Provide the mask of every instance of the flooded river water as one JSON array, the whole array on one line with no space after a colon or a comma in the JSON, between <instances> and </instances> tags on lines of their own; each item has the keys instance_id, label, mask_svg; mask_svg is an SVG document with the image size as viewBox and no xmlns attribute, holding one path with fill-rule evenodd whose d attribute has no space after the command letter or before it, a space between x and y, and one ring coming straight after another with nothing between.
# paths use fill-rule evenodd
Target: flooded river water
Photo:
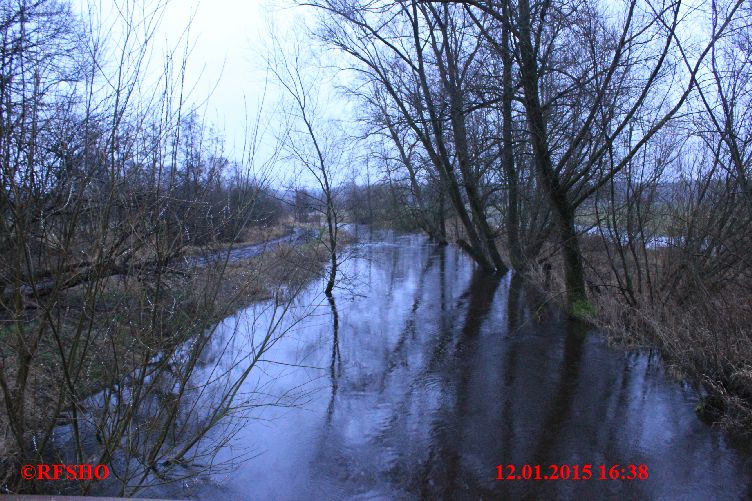
<instances>
[{"instance_id":1,"label":"flooded river water","mask_svg":"<svg viewBox=\"0 0 752 501\"><path fill-rule=\"evenodd\" d=\"M494 279L476 271L471 260L453 247L436 246L419 236L381 235L353 246L353 255L343 264L333 306L320 294L321 284L313 284L298 297L299 313L288 313L289 332L265 356L263 366L246 381L248 394L267 405L252 411L217 460L246 457L235 469L187 484L175 496L219 500L406 499L646 499L687 500L752 499L752 454L731 446L723 435L700 421L694 411L697 392L668 378L656 355L611 349L597 332L585 332L553 314L540 314L522 284L509 275ZM516 480L524 464L541 466L541 475L551 475L550 465L592 466L593 476L587 480ZM217 341L244 349L238 338L245 326L269 313L258 304L224 321L217 331ZM497 480L497 465L516 465L515 480ZM600 466L617 465L620 479L601 480ZM629 465L646 465L648 479L629 479Z\"/></svg>"}]
</instances>

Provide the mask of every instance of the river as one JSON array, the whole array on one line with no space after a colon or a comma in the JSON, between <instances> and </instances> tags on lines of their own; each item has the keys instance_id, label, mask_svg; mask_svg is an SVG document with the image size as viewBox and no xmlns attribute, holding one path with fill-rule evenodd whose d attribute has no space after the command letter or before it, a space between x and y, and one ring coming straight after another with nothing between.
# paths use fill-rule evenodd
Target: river
<instances>
[{"instance_id":1,"label":"river","mask_svg":"<svg viewBox=\"0 0 752 501\"><path fill-rule=\"evenodd\" d=\"M456 247L433 245L423 237L381 233L354 245L340 272L339 288L335 289L336 329L332 306L321 293L321 283L312 284L297 298L298 312L288 313L289 332L263 357L268 361L245 382L247 400L270 404L253 410L237 429L234 439L220 451L217 463L244 456L235 468L191 481L169 494L175 497L229 500L396 499L664 499L669 500L752 499L752 454L699 420L694 411L698 391L668 377L657 354L612 349L598 332L589 332L538 306L531 294L517 278L484 276ZM550 475L550 465L592 466L593 476L587 480L497 480L497 466L511 464L521 473L522 465L541 465L541 474ZM269 310L257 304L225 320L216 331L218 343L242 351L238 335L253 318L257 326ZM600 480L600 468L619 464L627 473L624 479ZM645 465L649 478L629 480L630 465Z\"/></svg>"}]
</instances>

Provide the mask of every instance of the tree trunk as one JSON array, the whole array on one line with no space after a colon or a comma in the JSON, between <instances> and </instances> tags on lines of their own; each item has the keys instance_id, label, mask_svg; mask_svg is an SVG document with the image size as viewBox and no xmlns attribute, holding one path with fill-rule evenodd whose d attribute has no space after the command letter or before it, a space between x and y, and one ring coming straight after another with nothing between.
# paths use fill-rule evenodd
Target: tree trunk
<instances>
[{"instance_id":1,"label":"tree trunk","mask_svg":"<svg viewBox=\"0 0 752 501\"><path fill-rule=\"evenodd\" d=\"M578 239L574 226L574 212L552 164L548 143L547 133L539 96L539 80L535 53L532 45L529 0L519 0L519 35L520 69L524 98L524 102L535 161L536 174L551 204L560 238L564 257L566 294L569 315L580 316L588 309L582 260Z\"/></svg>"},{"instance_id":2,"label":"tree trunk","mask_svg":"<svg viewBox=\"0 0 752 501\"><path fill-rule=\"evenodd\" d=\"M439 242L442 246L447 244L445 201L444 194L443 190L439 190L439 202L437 218L438 218L437 224L439 233Z\"/></svg>"},{"instance_id":3,"label":"tree trunk","mask_svg":"<svg viewBox=\"0 0 752 501\"><path fill-rule=\"evenodd\" d=\"M512 102L513 96L512 67L513 63L511 51L509 28L508 23L502 23L502 30L502 87L502 163L508 188L507 217L506 225L511 265L518 270L524 267L524 258L521 248L519 234L518 185L518 177L515 169L512 132L513 121L512 116ZM508 20L509 13L508 4L506 0L503 5L503 11Z\"/></svg>"},{"instance_id":4,"label":"tree trunk","mask_svg":"<svg viewBox=\"0 0 752 501\"><path fill-rule=\"evenodd\" d=\"M416 129L420 136L450 196L450 200L456 211L465 229L469 243L469 247L473 250L470 254L486 272L491 272L495 270L493 263L489 261L484 249L481 238L466 209L464 200L453 168L450 154L445 145L445 134L442 126L443 120L440 116L433 101L424 66L423 55L423 44L420 37L420 28L418 24L418 2L413 1L412 6L412 18L413 40L415 45L417 60L417 77L430 120L431 133L434 137L436 144L435 151L427 135ZM468 250L468 242L462 247ZM421 116L421 122L426 122Z\"/></svg>"},{"instance_id":5,"label":"tree trunk","mask_svg":"<svg viewBox=\"0 0 752 501\"><path fill-rule=\"evenodd\" d=\"M336 216L331 198L331 194L327 190L327 207L326 214L329 238L330 256L330 272L325 291L326 296L332 296L332 291L335 283L337 270L336 237L337 227Z\"/></svg>"},{"instance_id":6,"label":"tree trunk","mask_svg":"<svg viewBox=\"0 0 752 501\"><path fill-rule=\"evenodd\" d=\"M587 303L587 298L582 260L578 237L574 225L574 220L573 213L568 212L563 216L556 210L559 231L563 252L565 270L565 283L567 295L567 303L570 309L570 313L580 316L583 313L582 308L588 308Z\"/></svg>"},{"instance_id":7,"label":"tree trunk","mask_svg":"<svg viewBox=\"0 0 752 501\"><path fill-rule=\"evenodd\" d=\"M470 207L474 222L478 230L479 239L484 245L477 250L481 252L487 252L496 271L504 274L508 269L497 249L494 237L487 220L478 189L476 177L472 171L468 150L467 136L461 104L455 94L456 89L452 89L452 104L451 119L455 137L456 148L458 161L463 178L463 183Z\"/></svg>"},{"instance_id":8,"label":"tree trunk","mask_svg":"<svg viewBox=\"0 0 752 501\"><path fill-rule=\"evenodd\" d=\"M450 119L453 134L456 157L463 180L463 185L471 211L473 228L477 228L478 240L481 245L477 247L476 253L488 255L495 271L505 273L508 269L497 249L493 233L488 223L478 187L479 180L474 171L471 158L464 109L465 101L462 89L463 78L458 68L451 49L451 38L449 34L447 25L449 17L446 4L444 6L444 13L445 19L439 23L443 39L441 44L447 53L444 59L445 65L439 65L439 71L448 94ZM433 37L432 44L437 61L441 61L442 51Z\"/></svg>"}]
</instances>

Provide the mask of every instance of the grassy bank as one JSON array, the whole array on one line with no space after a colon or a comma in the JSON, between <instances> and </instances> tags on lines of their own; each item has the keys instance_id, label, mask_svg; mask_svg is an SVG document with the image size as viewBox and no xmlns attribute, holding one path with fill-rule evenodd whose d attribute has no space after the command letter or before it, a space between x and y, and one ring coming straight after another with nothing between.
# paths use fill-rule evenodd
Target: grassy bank
<instances>
[{"instance_id":1,"label":"grassy bank","mask_svg":"<svg viewBox=\"0 0 752 501\"><path fill-rule=\"evenodd\" d=\"M213 253L220 253L229 249L234 249L254 245L262 244L266 242L273 241L292 234L296 225L289 218L277 224L269 226L254 226L243 229L231 243L221 242L197 246L187 246L184 251L184 255L189 256L200 256L210 252Z\"/></svg>"},{"instance_id":2,"label":"grassy bank","mask_svg":"<svg viewBox=\"0 0 752 501\"><path fill-rule=\"evenodd\" d=\"M752 439L752 299L746 291L751 290L747 284L728 283L721 287L697 287L681 282L692 280L681 264L681 249L661 248L647 250L646 260L652 267L653 283L637 286L638 274L628 267L625 272L619 268L621 281L614 280L615 273L611 265L617 250L596 236L582 236L588 280L589 298L593 308L588 320L606 333L613 345L629 349L657 349L661 353L668 372L678 379L688 381L697 386L700 392L697 408L700 417L737 437ZM535 266L528 271L529 280L546 296L545 302L565 308L565 297L562 266L554 252L549 273L543 266ZM625 277L628 273L632 283L628 294Z\"/></svg>"},{"instance_id":3,"label":"grassy bank","mask_svg":"<svg viewBox=\"0 0 752 501\"><path fill-rule=\"evenodd\" d=\"M247 259L222 260L206 266L167 268L158 275L111 276L73 287L56 295L54 303L41 303L26 311L24 320L0 324L0 347L4 359L22 351L15 340L38 336L40 340L33 352L34 362L29 376L23 408L28 442L45 449L38 453L54 462L57 454L43 441L55 425L70 422L83 398L105 389L118 385L136 369L148 366L161 354L174 354L179 347L220 320L249 304L271 298L282 288L293 293L320 276L325 269L328 254L320 240L272 245L266 252ZM4 411L0 416L0 489L18 490L18 463L38 454L34 451L21 452L12 433L9 415ZM269 232L267 240L273 240L289 232L289 228L281 227ZM198 254L218 252L216 246L193 250ZM6 409L6 403L0 393L0 408ZM12 373L6 384L13 387Z\"/></svg>"}]
</instances>

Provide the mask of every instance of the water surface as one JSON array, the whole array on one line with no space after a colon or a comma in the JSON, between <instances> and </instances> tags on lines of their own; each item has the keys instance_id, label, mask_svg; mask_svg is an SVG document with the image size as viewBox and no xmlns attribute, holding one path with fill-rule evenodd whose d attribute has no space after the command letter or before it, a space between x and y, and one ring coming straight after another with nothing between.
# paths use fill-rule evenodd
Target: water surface
<instances>
[{"instance_id":1,"label":"water surface","mask_svg":"<svg viewBox=\"0 0 752 501\"><path fill-rule=\"evenodd\" d=\"M319 500L323 499L752 499L752 455L730 446L722 434L701 422L694 413L695 391L667 378L657 357L647 353L629 353L609 348L597 332L587 332L539 309L532 294L512 275L496 278L485 276L458 249L430 244L423 236L384 236L355 245L355 253L342 267L341 280L332 305L320 294L321 284L313 284L299 299L300 311L287 316L297 322L264 358L269 361L246 382L250 397L276 405L255 409L217 460L251 456L231 471L186 484L180 495L203 499ZM594 465L648 465L648 480L597 480L598 474L588 481L498 481L496 465L541 464ZM257 305L225 321L217 331L217 340L234 339L238 349L244 349L236 337L247 323L268 313Z\"/></svg>"}]
</instances>

